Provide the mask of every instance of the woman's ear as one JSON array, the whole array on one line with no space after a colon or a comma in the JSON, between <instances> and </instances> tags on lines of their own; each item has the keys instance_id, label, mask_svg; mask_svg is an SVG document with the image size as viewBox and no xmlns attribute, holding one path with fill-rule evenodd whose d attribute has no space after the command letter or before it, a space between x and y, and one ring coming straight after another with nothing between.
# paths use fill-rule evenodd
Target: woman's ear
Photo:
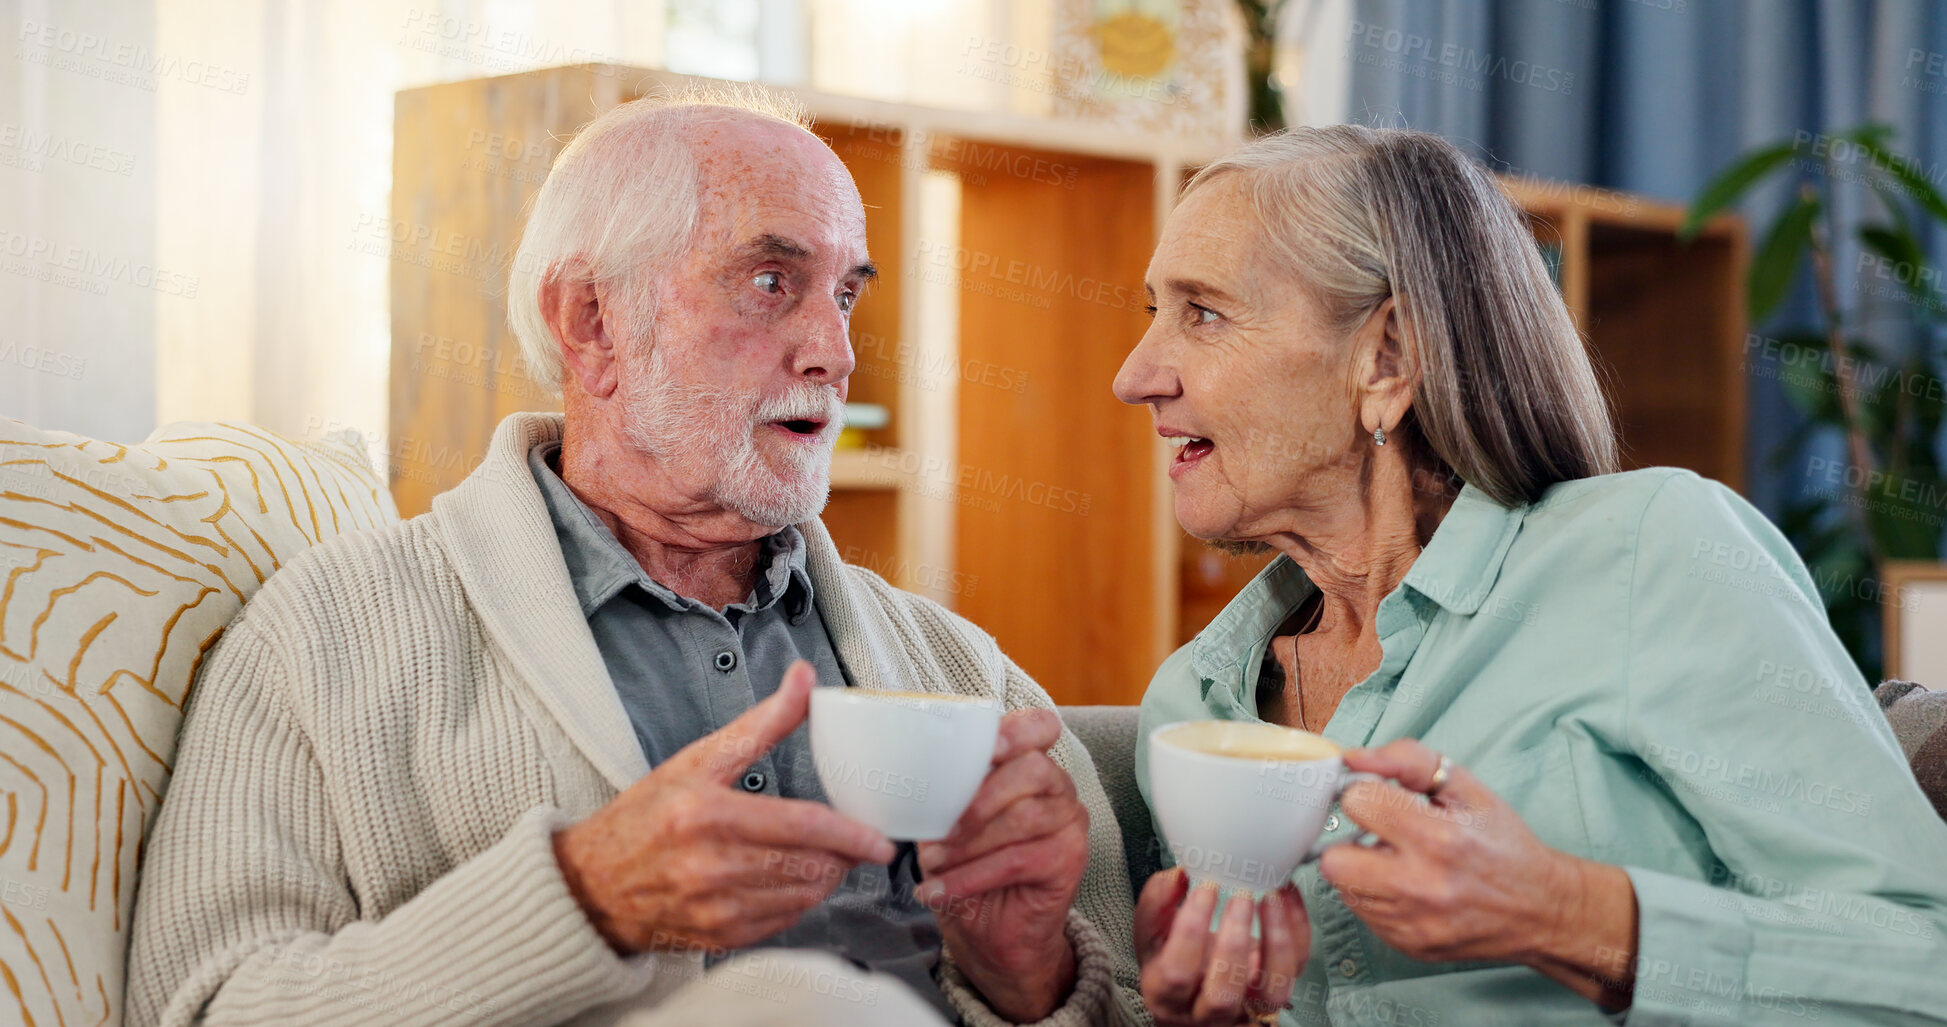
<instances>
[{"instance_id":1,"label":"woman's ear","mask_svg":"<svg viewBox=\"0 0 1947 1027\"><path fill-rule=\"evenodd\" d=\"M1356 334L1361 363L1359 370L1361 421L1367 434L1376 428L1391 432L1404 420L1412 405L1419 378L1419 369L1403 339L1396 298L1388 296L1368 317Z\"/></svg>"}]
</instances>

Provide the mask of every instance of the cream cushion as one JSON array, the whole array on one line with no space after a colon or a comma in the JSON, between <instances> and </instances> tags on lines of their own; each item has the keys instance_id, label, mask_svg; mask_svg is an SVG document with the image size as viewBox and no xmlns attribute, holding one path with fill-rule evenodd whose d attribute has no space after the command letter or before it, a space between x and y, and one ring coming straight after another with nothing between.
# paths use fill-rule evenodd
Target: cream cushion
<instances>
[{"instance_id":1,"label":"cream cushion","mask_svg":"<svg viewBox=\"0 0 1947 1027\"><path fill-rule=\"evenodd\" d=\"M188 423L165 426L139 446L110 444L0 418L0 918L0 1023L119 1024L126 939L141 846L166 788L183 706L197 668L228 622L265 579L296 554L325 538L397 520L391 497L351 436L304 443L241 424Z\"/></svg>"}]
</instances>

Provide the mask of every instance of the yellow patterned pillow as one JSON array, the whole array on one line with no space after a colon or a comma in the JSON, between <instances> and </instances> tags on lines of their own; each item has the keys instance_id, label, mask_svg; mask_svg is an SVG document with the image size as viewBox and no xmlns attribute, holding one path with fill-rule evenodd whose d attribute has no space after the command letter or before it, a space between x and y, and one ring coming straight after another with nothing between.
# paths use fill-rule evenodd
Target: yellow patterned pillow
<instances>
[{"instance_id":1,"label":"yellow patterned pillow","mask_svg":"<svg viewBox=\"0 0 1947 1027\"><path fill-rule=\"evenodd\" d=\"M195 673L226 624L269 575L304 549L328 537L397 520L392 499L360 449L344 438L306 444L244 425L193 423L165 426L139 446L116 445L0 419L0 984L0 1022L111 1025L120 1022L126 937L141 846L167 785L183 704Z\"/></svg>"}]
</instances>

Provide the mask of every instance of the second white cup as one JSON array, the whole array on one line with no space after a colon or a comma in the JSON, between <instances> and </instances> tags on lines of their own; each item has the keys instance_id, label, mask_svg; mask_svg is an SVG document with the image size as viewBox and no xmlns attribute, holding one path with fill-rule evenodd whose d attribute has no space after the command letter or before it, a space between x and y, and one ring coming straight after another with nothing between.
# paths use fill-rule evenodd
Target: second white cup
<instances>
[{"instance_id":1,"label":"second white cup","mask_svg":"<svg viewBox=\"0 0 1947 1027\"><path fill-rule=\"evenodd\" d=\"M1172 855L1195 883L1214 882L1222 887L1262 894L1282 886L1301 863L1319 855L1315 847L1331 807L1350 780L1374 776L1346 771L1338 744L1311 732L1265 723L1209 720L1173 723L1153 729L1147 741L1150 790L1155 812Z\"/></svg>"}]
</instances>

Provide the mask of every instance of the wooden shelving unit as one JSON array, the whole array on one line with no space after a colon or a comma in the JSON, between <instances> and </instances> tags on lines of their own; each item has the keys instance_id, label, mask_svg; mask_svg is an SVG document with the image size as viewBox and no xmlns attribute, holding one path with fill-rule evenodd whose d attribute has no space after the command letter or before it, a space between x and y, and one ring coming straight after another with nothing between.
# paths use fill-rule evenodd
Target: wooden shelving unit
<instances>
[{"instance_id":1,"label":"wooden shelving unit","mask_svg":"<svg viewBox=\"0 0 1947 1027\"><path fill-rule=\"evenodd\" d=\"M835 452L831 467L831 487L837 491L893 489L908 487L917 477L916 473L904 468L911 462L903 451L889 447L874 447L862 449L842 449Z\"/></svg>"},{"instance_id":2,"label":"wooden shelving unit","mask_svg":"<svg viewBox=\"0 0 1947 1027\"><path fill-rule=\"evenodd\" d=\"M1143 330L1141 276L1184 169L1209 160L1239 140L1133 137L1084 125L918 108L801 92L820 132L850 169L868 209L868 243L882 274L855 313L852 399L890 408L889 428L868 433L869 448L835 453L832 500L824 518L846 559L954 607L987 629L1062 703L1133 703L1177 638L1178 544L1160 447L1145 411L1122 406L1109 391L1114 372ZM403 514L418 513L476 463L497 421L514 410L555 408L520 372L517 344L504 324L505 276L528 204L560 146L578 127L611 105L689 82L681 76L641 69L583 65L402 91L395 118L392 426L394 489Z\"/></svg>"},{"instance_id":3,"label":"wooden shelving unit","mask_svg":"<svg viewBox=\"0 0 1947 1027\"><path fill-rule=\"evenodd\" d=\"M1151 433L1148 413L1116 402L1109 382L1144 328L1140 283L1158 231L1186 174L1242 140L1136 137L1086 125L926 109L817 94L800 94L822 134L852 172L868 210L868 244L883 274L855 313L852 399L888 406L892 423L868 435L868 448L834 454L832 501L823 517L846 559L953 607L996 635L1005 649L1061 703L1134 703L1160 660L1203 625L1261 562L1224 558L1187 539L1175 522L1165 468L1170 453ZM402 514L418 514L477 463L498 420L516 410L558 408L526 380L504 318L506 275L528 204L562 143L602 109L691 81L665 72L602 65L559 68L403 91L396 102L392 243L391 481ZM1737 485L1742 446L1741 233L1725 219L1694 247L1675 246L1673 209L1626 197L1516 182L1509 189L1535 215L1538 237L1561 241L1564 292L1612 377L1632 455L1639 463L1679 463Z\"/></svg>"}]
</instances>

